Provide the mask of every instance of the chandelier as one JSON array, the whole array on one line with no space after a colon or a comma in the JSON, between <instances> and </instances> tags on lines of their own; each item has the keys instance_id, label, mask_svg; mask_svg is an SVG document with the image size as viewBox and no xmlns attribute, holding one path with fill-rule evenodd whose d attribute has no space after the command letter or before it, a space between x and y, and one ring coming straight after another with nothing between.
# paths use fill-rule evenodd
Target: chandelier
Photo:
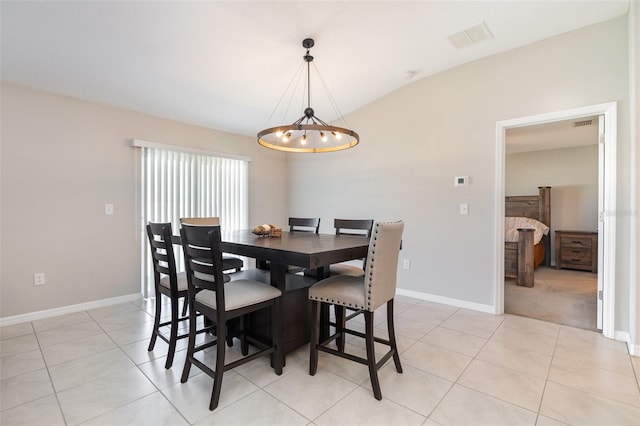
<instances>
[{"instance_id":1,"label":"chandelier","mask_svg":"<svg viewBox=\"0 0 640 426\"><path fill-rule=\"evenodd\" d=\"M308 38L301 42L307 53L302 57L306 63L307 105L302 116L291 124L268 128L261 131L257 134L258 142L262 146L276 150L289 152L308 153L330 152L343 150L353 147L359 143L359 135L351 129L331 125L316 116L311 104L310 65L314 58L310 55L309 51L315 44L313 39ZM333 98L329 94L329 98L333 103ZM338 114L343 121L342 116Z\"/></svg>"}]
</instances>

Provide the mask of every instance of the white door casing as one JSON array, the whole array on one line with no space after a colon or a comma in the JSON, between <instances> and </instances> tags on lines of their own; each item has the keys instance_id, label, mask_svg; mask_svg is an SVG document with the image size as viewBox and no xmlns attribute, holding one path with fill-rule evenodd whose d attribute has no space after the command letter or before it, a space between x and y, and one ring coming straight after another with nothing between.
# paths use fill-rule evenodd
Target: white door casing
<instances>
[{"instance_id":1,"label":"white door casing","mask_svg":"<svg viewBox=\"0 0 640 426\"><path fill-rule=\"evenodd\" d=\"M605 337L614 338L615 288L616 199L617 104L612 102L566 110L496 122L496 141L495 218L495 264L494 313L504 314L504 237L505 157L505 142L507 129L531 125L582 118L601 114L604 132L599 143L599 189L599 201L598 286L602 291L602 302L598 301L598 317L602 318L600 326Z\"/></svg>"}]
</instances>

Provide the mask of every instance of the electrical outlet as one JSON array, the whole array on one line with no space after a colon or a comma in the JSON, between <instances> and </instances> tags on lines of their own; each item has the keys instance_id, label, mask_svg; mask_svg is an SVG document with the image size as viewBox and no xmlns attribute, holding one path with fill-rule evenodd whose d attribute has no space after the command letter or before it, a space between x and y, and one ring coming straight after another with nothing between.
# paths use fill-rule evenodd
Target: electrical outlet
<instances>
[{"instance_id":1,"label":"electrical outlet","mask_svg":"<svg viewBox=\"0 0 640 426\"><path fill-rule=\"evenodd\" d=\"M45 277L45 273L35 273L34 276L34 284L35 286L44 285L46 282Z\"/></svg>"},{"instance_id":2,"label":"electrical outlet","mask_svg":"<svg viewBox=\"0 0 640 426\"><path fill-rule=\"evenodd\" d=\"M460 207L460 215L468 215L469 211L469 205L465 203L461 203L459 207Z\"/></svg>"},{"instance_id":3,"label":"electrical outlet","mask_svg":"<svg viewBox=\"0 0 640 426\"><path fill-rule=\"evenodd\" d=\"M114 213L114 205L110 203L106 203L108 204L105 204L105 215L113 215Z\"/></svg>"},{"instance_id":4,"label":"electrical outlet","mask_svg":"<svg viewBox=\"0 0 640 426\"><path fill-rule=\"evenodd\" d=\"M410 269L410 260L408 259L404 259L403 262L403 268L406 269Z\"/></svg>"}]
</instances>

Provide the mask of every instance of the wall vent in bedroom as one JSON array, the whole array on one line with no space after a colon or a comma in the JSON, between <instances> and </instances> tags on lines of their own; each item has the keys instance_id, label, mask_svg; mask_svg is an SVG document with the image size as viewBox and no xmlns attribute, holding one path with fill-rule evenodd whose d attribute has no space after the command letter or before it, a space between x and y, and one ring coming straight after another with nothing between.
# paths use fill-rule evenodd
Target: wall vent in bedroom
<instances>
[{"instance_id":1,"label":"wall vent in bedroom","mask_svg":"<svg viewBox=\"0 0 640 426\"><path fill-rule=\"evenodd\" d=\"M448 37L449 41L458 49L463 48L482 41L492 39L493 35L484 21L479 24L453 34Z\"/></svg>"},{"instance_id":2,"label":"wall vent in bedroom","mask_svg":"<svg viewBox=\"0 0 640 426\"><path fill-rule=\"evenodd\" d=\"M574 127L577 127L588 126L592 125L593 120L585 120L581 121L578 121L574 122Z\"/></svg>"}]
</instances>

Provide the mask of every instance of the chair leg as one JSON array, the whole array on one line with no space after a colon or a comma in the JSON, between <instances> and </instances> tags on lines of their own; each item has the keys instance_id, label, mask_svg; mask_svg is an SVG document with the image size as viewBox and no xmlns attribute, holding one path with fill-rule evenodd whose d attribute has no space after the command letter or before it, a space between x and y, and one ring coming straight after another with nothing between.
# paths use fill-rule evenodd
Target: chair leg
<instances>
[{"instance_id":1,"label":"chair leg","mask_svg":"<svg viewBox=\"0 0 640 426\"><path fill-rule=\"evenodd\" d=\"M216 364L214 374L214 381L209 410L214 410L218 406L221 389L224 370L226 348L224 343L226 338L226 327L218 327L218 339L216 359Z\"/></svg>"},{"instance_id":2,"label":"chair leg","mask_svg":"<svg viewBox=\"0 0 640 426\"><path fill-rule=\"evenodd\" d=\"M173 362L177 340L179 322L178 311L178 304L177 300L171 300L171 321L170 330L169 347L165 364L165 368L167 369L171 368Z\"/></svg>"},{"instance_id":3,"label":"chair leg","mask_svg":"<svg viewBox=\"0 0 640 426\"><path fill-rule=\"evenodd\" d=\"M194 355L195 349L196 331L196 317L195 312L189 316L189 330L188 343L187 354L181 378L181 383L185 383L188 378L191 366L191 361Z\"/></svg>"},{"instance_id":4,"label":"chair leg","mask_svg":"<svg viewBox=\"0 0 640 426\"><path fill-rule=\"evenodd\" d=\"M182 312L181 316L183 317L186 316L188 307L188 298L186 295L184 298Z\"/></svg>"},{"instance_id":5,"label":"chair leg","mask_svg":"<svg viewBox=\"0 0 640 426\"><path fill-rule=\"evenodd\" d=\"M275 300L274 304L271 308L272 326L272 343L275 347L275 351L271 354L271 360L274 370L277 375L281 375L284 365L284 350L282 342L282 332L281 334L282 327L281 320L282 316L281 311L281 303L280 298Z\"/></svg>"},{"instance_id":6,"label":"chair leg","mask_svg":"<svg viewBox=\"0 0 640 426\"><path fill-rule=\"evenodd\" d=\"M374 395L377 400L381 400L382 396L378 378L375 358L373 317L374 313L370 311L364 311L365 322L366 348L369 373Z\"/></svg>"},{"instance_id":7,"label":"chair leg","mask_svg":"<svg viewBox=\"0 0 640 426\"><path fill-rule=\"evenodd\" d=\"M161 312L161 294L158 292L156 292L155 299L156 300L154 324L153 328L150 342L148 347L148 351L152 351L154 348L158 333L159 333L159 328Z\"/></svg>"},{"instance_id":8,"label":"chair leg","mask_svg":"<svg viewBox=\"0 0 640 426\"><path fill-rule=\"evenodd\" d=\"M240 332L241 352L243 356L247 356L248 354L248 344L246 336L247 325L246 322L246 315L241 317L240 318Z\"/></svg>"},{"instance_id":9,"label":"chair leg","mask_svg":"<svg viewBox=\"0 0 640 426\"><path fill-rule=\"evenodd\" d=\"M336 328L336 332L338 336L336 339L336 344L339 352L344 352L345 344L345 332L344 334L346 309L342 306L334 305L335 318Z\"/></svg>"},{"instance_id":10,"label":"chair leg","mask_svg":"<svg viewBox=\"0 0 640 426\"><path fill-rule=\"evenodd\" d=\"M310 353L309 374L313 376L317 373L318 357L318 353L317 346L319 343L320 313L319 306L321 303L311 299L311 324L310 349Z\"/></svg>"},{"instance_id":11,"label":"chair leg","mask_svg":"<svg viewBox=\"0 0 640 426\"><path fill-rule=\"evenodd\" d=\"M393 305L394 307L393 298L387 302L387 321L388 335L392 351L393 349L393 357L395 366L398 373L402 373L403 372L396 343L395 335Z\"/></svg>"}]
</instances>

